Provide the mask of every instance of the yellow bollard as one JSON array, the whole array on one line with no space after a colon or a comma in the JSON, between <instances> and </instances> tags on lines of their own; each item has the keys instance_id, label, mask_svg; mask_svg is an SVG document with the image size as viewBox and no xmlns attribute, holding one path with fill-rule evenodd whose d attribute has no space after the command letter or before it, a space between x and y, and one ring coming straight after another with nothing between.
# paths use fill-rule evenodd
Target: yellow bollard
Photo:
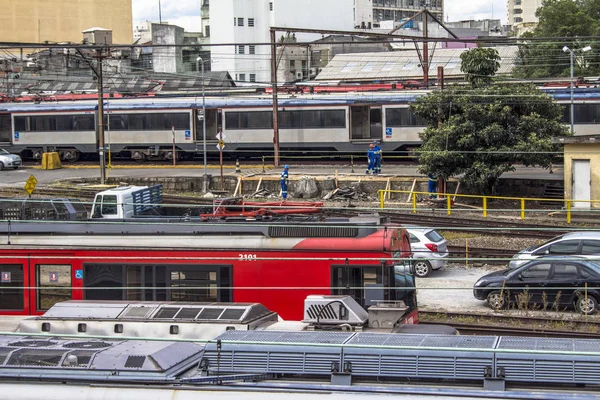
<instances>
[{"instance_id":1,"label":"yellow bollard","mask_svg":"<svg viewBox=\"0 0 600 400\"><path fill-rule=\"evenodd\" d=\"M525 200L523 197L521 200L521 219L524 220L525 218Z\"/></svg>"},{"instance_id":2,"label":"yellow bollard","mask_svg":"<svg viewBox=\"0 0 600 400\"><path fill-rule=\"evenodd\" d=\"M571 201L568 200L567 203L566 207L567 209L567 223L570 224L571 222Z\"/></svg>"},{"instance_id":3,"label":"yellow bollard","mask_svg":"<svg viewBox=\"0 0 600 400\"><path fill-rule=\"evenodd\" d=\"M487 216L487 197L483 197L483 217L486 218Z\"/></svg>"},{"instance_id":4,"label":"yellow bollard","mask_svg":"<svg viewBox=\"0 0 600 400\"><path fill-rule=\"evenodd\" d=\"M380 202L380 209L384 209L385 205L385 192L383 190L379 190Z\"/></svg>"},{"instance_id":5,"label":"yellow bollard","mask_svg":"<svg viewBox=\"0 0 600 400\"><path fill-rule=\"evenodd\" d=\"M468 238L465 238L465 267L468 267Z\"/></svg>"},{"instance_id":6,"label":"yellow bollard","mask_svg":"<svg viewBox=\"0 0 600 400\"><path fill-rule=\"evenodd\" d=\"M416 193L413 193L412 195L413 213L417 213L417 197Z\"/></svg>"},{"instance_id":7,"label":"yellow bollard","mask_svg":"<svg viewBox=\"0 0 600 400\"><path fill-rule=\"evenodd\" d=\"M450 195L447 195L447 215L451 215L451 199Z\"/></svg>"}]
</instances>

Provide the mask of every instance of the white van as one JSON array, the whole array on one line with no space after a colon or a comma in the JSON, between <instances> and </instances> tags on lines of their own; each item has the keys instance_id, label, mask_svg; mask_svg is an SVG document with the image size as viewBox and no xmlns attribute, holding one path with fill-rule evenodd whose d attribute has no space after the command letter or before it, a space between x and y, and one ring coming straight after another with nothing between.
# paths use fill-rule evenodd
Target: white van
<instances>
[{"instance_id":1,"label":"white van","mask_svg":"<svg viewBox=\"0 0 600 400\"><path fill-rule=\"evenodd\" d=\"M145 213L159 206L162 202L162 185L152 186L128 186L111 189L96 194L93 205L90 217L92 219L125 219L132 218Z\"/></svg>"}]
</instances>

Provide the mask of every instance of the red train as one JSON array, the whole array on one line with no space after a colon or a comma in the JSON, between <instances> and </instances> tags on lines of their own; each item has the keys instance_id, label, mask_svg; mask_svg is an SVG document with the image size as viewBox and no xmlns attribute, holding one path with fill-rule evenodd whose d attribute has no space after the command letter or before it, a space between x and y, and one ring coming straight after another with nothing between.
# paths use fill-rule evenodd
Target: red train
<instances>
[{"instance_id":1,"label":"red train","mask_svg":"<svg viewBox=\"0 0 600 400\"><path fill-rule=\"evenodd\" d=\"M156 220L140 222L96 222L72 223L11 221L0 223L0 315L40 315L57 302L71 299L106 300L257 302L278 313L285 319L303 319L303 300L310 294L351 294L363 307L376 300L403 300L414 307L413 277L395 273L403 268L401 258L410 256L410 243L406 232L379 219L350 219L316 220L267 224L232 220L219 224L206 222L172 223Z\"/></svg>"}]
</instances>

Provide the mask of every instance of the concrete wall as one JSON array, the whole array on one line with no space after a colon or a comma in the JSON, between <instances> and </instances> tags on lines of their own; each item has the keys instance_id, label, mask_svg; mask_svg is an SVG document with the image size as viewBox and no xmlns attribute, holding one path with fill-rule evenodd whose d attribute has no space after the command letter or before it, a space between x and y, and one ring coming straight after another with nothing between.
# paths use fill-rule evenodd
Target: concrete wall
<instances>
[{"instance_id":1,"label":"concrete wall","mask_svg":"<svg viewBox=\"0 0 600 400\"><path fill-rule=\"evenodd\" d=\"M596 200L600 199L600 144L583 143L581 144L564 144L564 177L565 199L573 199L573 177L572 166L573 160L590 160L591 194L591 199ZM592 203L592 208L600 208L600 204Z\"/></svg>"},{"instance_id":2,"label":"concrete wall","mask_svg":"<svg viewBox=\"0 0 600 400\"><path fill-rule=\"evenodd\" d=\"M78 43L82 41L82 31L95 27L100 27L113 30L113 43L124 44L132 43L132 0L0 0L0 36L4 42L19 42L40 43L45 41L56 42L68 41Z\"/></svg>"},{"instance_id":3,"label":"concrete wall","mask_svg":"<svg viewBox=\"0 0 600 400\"><path fill-rule=\"evenodd\" d=\"M182 47L155 47L152 54L153 62L153 69L156 72L171 73L178 73L182 72L183 68ZM152 24L152 40L153 44L184 44L184 29L175 25L157 24Z\"/></svg>"}]
</instances>

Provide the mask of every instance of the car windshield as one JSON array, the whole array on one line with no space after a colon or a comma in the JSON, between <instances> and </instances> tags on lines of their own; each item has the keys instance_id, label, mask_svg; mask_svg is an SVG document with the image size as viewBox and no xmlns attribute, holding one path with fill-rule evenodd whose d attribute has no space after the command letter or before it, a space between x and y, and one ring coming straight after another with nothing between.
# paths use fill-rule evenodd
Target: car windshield
<instances>
[{"instance_id":1,"label":"car windshield","mask_svg":"<svg viewBox=\"0 0 600 400\"><path fill-rule=\"evenodd\" d=\"M0 148L0 154L10 154L9 152L4 149Z\"/></svg>"},{"instance_id":2,"label":"car windshield","mask_svg":"<svg viewBox=\"0 0 600 400\"><path fill-rule=\"evenodd\" d=\"M426 237L433 242L439 242L444 240L444 238L438 233L434 230L432 230L424 234Z\"/></svg>"},{"instance_id":3,"label":"car windshield","mask_svg":"<svg viewBox=\"0 0 600 400\"><path fill-rule=\"evenodd\" d=\"M564 235L559 235L561 236L557 236L541 244L537 245L533 245L525 249L525 251L532 251L539 248L543 247L560 239L563 238Z\"/></svg>"}]
</instances>

